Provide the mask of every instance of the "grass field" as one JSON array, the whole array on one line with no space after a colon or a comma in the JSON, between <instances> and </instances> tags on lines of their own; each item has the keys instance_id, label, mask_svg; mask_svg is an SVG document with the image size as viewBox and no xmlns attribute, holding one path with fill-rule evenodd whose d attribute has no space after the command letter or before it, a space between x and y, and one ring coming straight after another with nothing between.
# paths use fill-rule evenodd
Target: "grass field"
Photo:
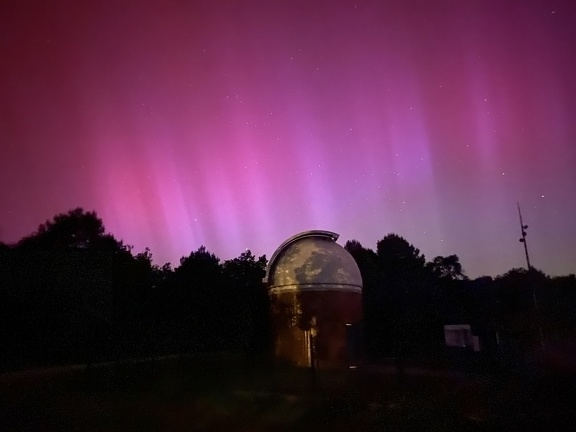
<instances>
[{"instance_id":1,"label":"grass field","mask_svg":"<svg viewBox=\"0 0 576 432\"><path fill-rule=\"evenodd\" d=\"M313 375L310 370L298 369L227 354L213 354L71 369L58 369L0 376L0 431L310 431L314 430L345 431L481 431L572 430L576 414L574 381L566 377L541 377L536 378L410 374L398 375L374 368L370 370L320 371Z\"/></svg>"}]
</instances>

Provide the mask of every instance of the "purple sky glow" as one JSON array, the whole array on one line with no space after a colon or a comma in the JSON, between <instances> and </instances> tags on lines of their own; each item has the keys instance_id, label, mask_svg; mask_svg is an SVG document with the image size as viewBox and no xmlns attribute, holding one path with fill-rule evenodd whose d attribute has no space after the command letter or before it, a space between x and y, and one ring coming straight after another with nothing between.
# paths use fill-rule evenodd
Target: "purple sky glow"
<instances>
[{"instance_id":1,"label":"purple sky glow","mask_svg":"<svg viewBox=\"0 0 576 432\"><path fill-rule=\"evenodd\" d=\"M222 259L237 257L246 248L269 257L284 239L306 229L325 229L340 233L340 244L354 238L369 248L390 231L402 235L431 259L438 255L458 254L468 276L495 275L525 264L516 205L519 200L528 229L528 241L533 265L552 275L576 273L576 4L570 1L538 0L281 1L24 1L4 2L0 12L0 241L13 242L33 232L42 221L78 206L98 212L108 231L140 251L150 246L156 263L173 262L203 244Z\"/></svg>"}]
</instances>

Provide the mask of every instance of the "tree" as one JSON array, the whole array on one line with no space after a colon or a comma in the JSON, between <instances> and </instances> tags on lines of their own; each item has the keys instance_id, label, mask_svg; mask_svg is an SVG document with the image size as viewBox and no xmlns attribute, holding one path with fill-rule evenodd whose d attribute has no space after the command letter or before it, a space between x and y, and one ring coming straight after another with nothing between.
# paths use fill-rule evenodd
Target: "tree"
<instances>
[{"instance_id":1,"label":"tree","mask_svg":"<svg viewBox=\"0 0 576 432\"><path fill-rule=\"evenodd\" d=\"M249 286L262 285L262 280L265 275L267 263L266 255L257 258L252 254L250 250L241 253L239 257L223 262L223 270L226 275L237 282L247 287Z\"/></svg>"},{"instance_id":2,"label":"tree","mask_svg":"<svg viewBox=\"0 0 576 432\"><path fill-rule=\"evenodd\" d=\"M177 330L173 328L173 342L173 346L170 350L186 351L212 349L220 349L225 335L223 329L226 323L221 312L221 306L225 288L220 259L215 255L207 250L205 246L200 246L197 250L192 252L186 257L181 257L180 264L165 282L166 289L160 313L162 321L169 326L176 326Z\"/></svg>"},{"instance_id":3,"label":"tree","mask_svg":"<svg viewBox=\"0 0 576 432\"><path fill-rule=\"evenodd\" d=\"M438 256L433 259L428 265L433 274L437 277L442 279L459 280L466 280L467 278L462 270L462 266L457 255L451 255L447 257Z\"/></svg>"},{"instance_id":4,"label":"tree","mask_svg":"<svg viewBox=\"0 0 576 432\"><path fill-rule=\"evenodd\" d=\"M140 324L146 322L144 316L147 312L148 293L154 280L154 267L148 250L136 257L132 256L130 248L106 232L102 221L95 212L86 212L79 207L66 213L59 214L39 226L36 232L24 238L10 249L10 266L7 271L10 282L9 298L12 305L13 344L10 350L16 363L41 363L88 362L113 358L120 354L119 347L125 355L134 355L136 345L142 346L147 337L136 335L135 330L143 328Z\"/></svg>"},{"instance_id":5,"label":"tree","mask_svg":"<svg viewBox=\"0 0 576 432\"><path fill-rule=\"evenodd\" d=\"M425 259L424 255L420 254L420 250L416 248L401 236L392 233L387 235L377 243L377 253L379 261L385 271L391 274L402 275L410 270L414 270L421 272L425 263Z\"/></svg>"},{"instance_id":6,"label":"tree","mask_svg":"<svg viewBox=\"0 0 576 432\"><path fill-rule=\"evenodd\" d=\"M476 309L471 300L471 293L469 289L468 279L464 274L457 255L451 255L447 257L438 256L426 264L430 279L430 288L433 298L433 308L435 325L440 328L445 324L466 323L470 324L475 323Z\"/></svg>"},{"instance_id":7,"label":"tree","mask_svg":"<svg viewBox=\"0 0 576 432\"><path fill-rule=\"evenodd\" d=\"M109 340L113 311L113 285L112 262L122 256L131 256L122 244L106 233L102 222L94 212L85 212L80 207L65 213L59 214L39 227L36 232L18 242L12 249L9 273L13 275L10 288L13 307L13 323L14 335L12 349L15 363L52 363L90 361L96 354L98 346L111 345Z\"/></svg>"},{"instance_id":8,"label":"tree","mask_svg":"<svg viewBox=\"0 0 576 432\"><path fill-rule=\"evenodd\" d=\"M521 268L514 268L506 273L495 278L494 283L497 299L495 300L499 303L497 325L500 341L500 348L507 353L508 360L512 362L510 366L517 367L522 366L531 355L541 350L544 342L543 337L543 319L544 305L542 301L549 288L550 282L549 278L542 272L533 268L529 270Z\"/></svg>"},{"instance_id":9,"label":"tree","mask_svg":"<svg viewBox=\"0 0 576 432\"><path fill-rule=\"evenodd\" d=\"M382 286L381 275L378 265L378 258L375 252L368 248L363 247L359 241L355 240L346 241L344 248L351 254L359 268L361 274L363 286L363 293L362 297L363 303L363 317L364 345L368 356L374 358L381 357L385 347L387 333L386 322L383 318L382 313L386 308L386 298L384 290Z\"/></svg>"},{"instance_id":10,"label":"tree","mask_svg":"<svg viewBox=\"0 0 576 432\"><path fill-rule=\"evenodd\" d=\"M209 276L212 273L220 273L220 259L214 254L209 252L203 244L197 250L192 252L186 257L182 257L180 260L180 265L175 271L179 273L189 272L196 273L200 273L205 276Z\"/></svg>"},{"instance_id":11,"label":"tree","mask_svg":"<svg viewBox=\"0 0 576 432\"><path fill-rule=\"evenodd\" d=\"M271 345L271 324L269 318L269 312L270 304L267 289L262 281L265 275L267 263L266 256L262 256L257 259L250 250L246 250L238 257L223 263L223 271L228 287L226 296L227 300L224 306L228 311L231 326L230 331L234 338L232 344L251 353L266 351Z\"/></svg>"},{"instance_id":12,"label":"tree","mask_svg":"<svg viewBox=\"0 0 576 432\"><path fill-rule=\"evenodd\" d=\"M129 248L109 234L105 234L105 228L102 221L97 215L95 211L87 212L79 207L66 213L62 213L40 225L35 233L22 239L16 246L21 249L32 250L52 250L75 249L127 252Z\"/></svg>"},{"instance_id":13,"label":"tree","mask_svg":"<svg viewBox=\"0 0 576 432\"><path fill-rule=\"evenodd\" d=\"M396 234L389 234L377 243L377 260L380 270L381 289L385 292L385 317L383 321L389 329L390 339L387 346L382 347L387 353L391 354L399 360L400 368L405 357L411 355L415 355L431 341L430 334L429 305L431 297L426 283L425 258L419 250L402 237Z\"/></svg>"}]
</instances>

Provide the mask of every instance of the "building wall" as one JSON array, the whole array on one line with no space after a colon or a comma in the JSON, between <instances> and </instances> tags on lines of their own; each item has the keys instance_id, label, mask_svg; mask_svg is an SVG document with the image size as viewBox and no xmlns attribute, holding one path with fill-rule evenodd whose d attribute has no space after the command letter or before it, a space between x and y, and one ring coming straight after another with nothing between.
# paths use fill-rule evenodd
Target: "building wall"
<instances>
[{"instance_id":1,"label":"building wall","mask_svg":"<svg viewBox=\"0 0 576 432\"><path fill-rule=\"evenodd\" d=\"M291 290L283 290L279 292L270 291L272 318L275 335L275 353L278 358L300 366L311 366L312 347L315 346L315 354L317 367L348 367L350 363L350 349L348 341L349 332L346 324L359 324L362 319L362 293L357 291L333 290L316 291L312 290L300 291L295 288Z\"/></svg>"}]
</instances>

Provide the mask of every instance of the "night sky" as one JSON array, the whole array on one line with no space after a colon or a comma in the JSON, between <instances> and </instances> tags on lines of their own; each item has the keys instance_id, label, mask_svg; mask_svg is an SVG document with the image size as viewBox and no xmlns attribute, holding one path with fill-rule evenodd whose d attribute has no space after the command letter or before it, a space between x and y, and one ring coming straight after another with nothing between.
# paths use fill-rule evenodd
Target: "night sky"
<instances>
[{"instance_id":1,"label":"night sky","mask_svg":"<svg viewBox=\"0 0 576 432\"><path fill-rule=\"evenodd\" d=\"M34 232L42 221L79 206L99 213L109 233L140 250L150 246L156 263L173 262L203 245L222 259L234 258L246 249L269 257L284 239L303 230L324 229L339 232L341 245L352 238L375 250L377 241L392 232L402 235L430 259L438 255L458 254L468 276L497 275L525 265L517 209L519 200L527 228L532 265L551 275L576 273L576 5L573 1L533 0L277 1L175 1L171 0L27 1L1 2L0 20L0 241L10 243Z\"/></svg>"}]
</instances>

